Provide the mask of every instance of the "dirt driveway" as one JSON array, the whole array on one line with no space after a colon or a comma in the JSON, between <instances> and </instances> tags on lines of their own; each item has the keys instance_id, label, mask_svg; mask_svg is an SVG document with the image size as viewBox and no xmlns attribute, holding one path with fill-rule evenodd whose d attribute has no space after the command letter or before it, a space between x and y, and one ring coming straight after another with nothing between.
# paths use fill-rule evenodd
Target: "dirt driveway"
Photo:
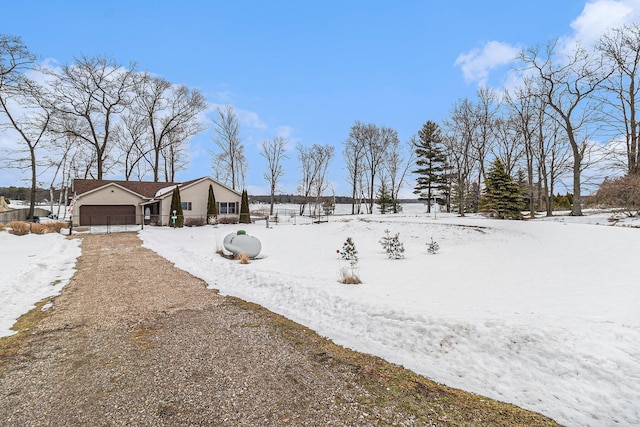
<instances>
[{"instance_id":1,"label":"dirt driveway","mask_svg":"<svg viewBox=\"0 0 640 427\"><path fill-rule=\"evenodd\" d=\"M344 425L500 425L507 420L509 425L551 425L551 421L508 405L503 405L436 385L383 361L337 347L309 331L259 307L216 294L200 280L177 268L144 247L135 233L84 236L76 273L39 325L20 339L11 352L3 352L0 361L0 426L148 426L209 425L258 426L301 425L317 426Z\"/></svg>"}]
</instances>

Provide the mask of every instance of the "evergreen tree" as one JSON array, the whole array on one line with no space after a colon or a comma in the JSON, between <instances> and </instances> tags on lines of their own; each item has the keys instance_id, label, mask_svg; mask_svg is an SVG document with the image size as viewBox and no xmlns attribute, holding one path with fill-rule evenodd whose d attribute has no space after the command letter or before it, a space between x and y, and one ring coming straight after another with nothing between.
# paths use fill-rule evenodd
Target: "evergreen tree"
<instances>
[{"instance_id":1,"label":"evergreen tree","mask_svg":"<svg viewBox=\"0 0 640 427\"><path fill-rule=\"evenodd\" d=\"M183 227L184 223L184 219L181 201L178 185L173 189L170 211L170 217L174 216L174 210L175 212L176 219L175 226L178 227ZM174 225L172 217L168 225Z\"/></svg>"},{"instance_id":2,"label":"evergreen tree","mask_svg":"<svg viewBox=\"0 0 640 427\"><path fill-rule=\"evenodd\" d=\"M207 212L207 223L209 223L213 218L217 217L218 213L218 209L213 190L212 186L210 183L208 191Z\"/></svg>"},{"instance_id":3,"label":"evergreen tree","mask_svg":"<svg viewBox=\"0 0 640 427\"><path fill-rule=\"evenodd\" d=\"M418 141L414 142L416 157L416 164L417 168L412 172L419 175L416 180L416 184L414 193L419 195L419 199L430 201L427 205L427 212L430 212L431 208L430 204L434 191L445 188L447 183L446 170L446 159L442 145L442 138L441 131L438 124L431 121L427 121L418 133Z\"/></svg>"},{"instance_id":4,"label":"evergreen tree","mask_svg":"<svg viewBox=\"0 0 640 427\"><path fill-rule=\"evenodd\" d=\"M403 244L399 239L399 233L397 233L393 236L391 236L388 228L385 232L385 236L381 238L379 242L385 251L389 259L400 259L404 258L404 248Z\"/></svg>"},{"instance_id":5,"label":"evergreen tree","mask_svg":"<svg viewBox=\"0 0 640 427\"><path fill-rule=\"evenodd\" d=\"M351 237L348 237L343 245L342 249L340 253L341 258L350 262L352 269L357 265L358 261L357 251L354 243Z\"/></svg>"},{"instance_id":6,"label":"evergreen tree","mask_svg":"<svg viewBox=\"0 0 640 427\"><path fill-rule=\"evenodd\" d=\"M495 159L486 175L485 184L485 188L482 201L484 209L490 212L495 216L503 219L507 218L518 219L522 218L521 210L523 209L522 199L519 186L507 172L505 167L500 159Z\"/></svg>"},{"instance_id":7,"label":"evergreen tree","mask_svg":"<svg viewBox=\"0 0 640 427\"><path fill-rule=\"evenodd\" d=\"M389 192L386 182L383 181L380 187L377 195L376 204L378 205L378 209L381 214L385 214L391 211L394 205L394 201Z\"/></svg>"},{"instance_id":8,"label":"evergreen tree","mask_svg":"<svg viewBox=\"0 0 640 427\"><path fill-rule=\"evenodd\" d=\"M247 224L251 223L248 198L247 190L245 189L242 193L241 205L240 212L240 217L239 222Z\"/></svg>"}]
</instances>

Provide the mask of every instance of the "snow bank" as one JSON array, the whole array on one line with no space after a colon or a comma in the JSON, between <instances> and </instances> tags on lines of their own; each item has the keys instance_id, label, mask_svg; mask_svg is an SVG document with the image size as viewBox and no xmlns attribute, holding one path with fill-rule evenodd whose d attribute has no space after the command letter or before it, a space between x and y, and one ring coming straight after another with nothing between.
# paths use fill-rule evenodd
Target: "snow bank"
<instances>
[{"instance_id":1,"label":"snow bank","mask_svg":"<svg viewBox=\"0 0 640 427\"><path fill-rule=\"evenodd\" d=\"M0 269L2 276L0 283L0 336L7 336L16 332L11 330L18 317L32 309L36 303L44 298L57 295L68 282L74 273L76 259L80 254L80 239L68 239L58 233L50 233L42 235L31 234L23 236L16 236L6 232L0 232Z\"/></svg>"}]
</instances>

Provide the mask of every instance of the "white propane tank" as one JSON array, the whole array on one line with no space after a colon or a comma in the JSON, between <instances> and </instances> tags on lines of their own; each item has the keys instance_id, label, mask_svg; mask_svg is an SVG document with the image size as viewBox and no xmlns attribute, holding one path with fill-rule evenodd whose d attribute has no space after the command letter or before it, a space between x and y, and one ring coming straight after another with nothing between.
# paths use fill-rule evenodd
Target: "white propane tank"
<instances>
[{"instance_id":1,"label":"white propane tank","mask_svg":"<svg viewBox=\"0 0 640 427\"><path fill-rule=\"evenodd\" d=\"M247 235L244 230L240 230L235 233L231 233L225 236L223 243L224 248L236 255L243 253L249 258L253 258L257 257L261 250L261 244L260 240L253 236Z\"/></svg>"}]
</instances>

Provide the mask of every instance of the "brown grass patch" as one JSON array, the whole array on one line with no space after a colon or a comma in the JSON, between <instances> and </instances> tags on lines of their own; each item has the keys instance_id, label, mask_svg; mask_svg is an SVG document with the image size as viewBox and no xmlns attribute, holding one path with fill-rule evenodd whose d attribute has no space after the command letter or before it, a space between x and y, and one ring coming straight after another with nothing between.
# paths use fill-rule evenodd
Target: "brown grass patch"
<instances>
[{"instance_id":1,"label":"brown grass patch","mask_svg":"<svg viewBox=\"0 0 640 427\"><path fill-rule=\"evenodd\" d=\"M246 254L242 253L241 253L237 256L238 260L239 258L240 264L248 264L250 263L250 259L249 258Z\"/></svg>"},{"instance_id":2,"label":"brown grass patch","mask_svg":"<svg viewBox=\"0 0 640 427\"><path fill-rule=\"evenodd\" d=\"M17 235L24 235L29 234L30 230L30 223L29 223L22 221L13 221L6 225L10 230L8 231L12 234Z\"/></svg>"},{"instance_id":3,"label":"brown grass patch","mask_svg":"<svg viewBox=\"0 0 640 427\"><path fill-rule=\"evenodd\" d=\"M282 335L295 347L308 354L310 358L329 367L338 366L353 372L357 384L365 388L370 393L369 397L363 396L359 404L364 407L369 406L387 407L415 418L415 425L480 426L559 426L556 422L539 414L525 410L514 405L492 400L488 398L439 384L408 370L377 357L356 352L337 345L331 341L321 337L313 331L267 310L261 306L231 297L225 297L236 306L255 312L265 319L269 319L264 326L271 324L273 333Z\"/></svg>"},{"instance_id":4,"label":"brown grass patch","mask_svg":"<svg viewBox=\"0 0 640 427\"><path fill-rule=\"evenodd\" d=\"M53 297L48 297L35 304L35 308L19 317L15 324L11 329L18 332L14 334L6 337L0 337L0 367L6 359L15 355L18 351L25 337L30 334L35 327L46 317L50 314L50 310L42 310L43 306L53 300Z\"/></svg>"},{"instance_id":5,"label":"brown grass patch","mask_svg":"<svg viewBox=\"0 0 640 427\"><path fill-rule=\"evenodd\" d=\"M52 221L42 224L48 231L49 232L54 232L58 233L63 229L69 228L68 227L68 222Z\"/></svg>"},{"instance_id":6,"label":"brown grass patch","mask_svg":"<svg viewBox=\"0 0 640 427\"><path fill-rule=\"evenodd\" d=\"M6 228L10 233L17 235L25 235L30 233L34 234L59 233L64 228L68 228L68 223L56 221L41 223L34 223L22 221L13 221L2 228Z\"/></svg>"},{"instance_id":7,"label":"brown grass patch","mask_svg":"<svg viewBox=\"0 0 640 427\"><path fill-rule=\"evenodd\" d=\"M50 232L43 224L37 223L31 223L30 226L30 232L33 234L45 234Z\"/></svg>"},{"instance_id":8,"label":"brown grass patch","mask_svg":"<svg viewBox=\"0 0 640 427\"><path fill-rule=\"evenodd\" d=\"M344 267L341 271L341 276L340 283L347 284L361 284L362 282L361 280L356 273Z\"/></svg>"}]
</instances>

